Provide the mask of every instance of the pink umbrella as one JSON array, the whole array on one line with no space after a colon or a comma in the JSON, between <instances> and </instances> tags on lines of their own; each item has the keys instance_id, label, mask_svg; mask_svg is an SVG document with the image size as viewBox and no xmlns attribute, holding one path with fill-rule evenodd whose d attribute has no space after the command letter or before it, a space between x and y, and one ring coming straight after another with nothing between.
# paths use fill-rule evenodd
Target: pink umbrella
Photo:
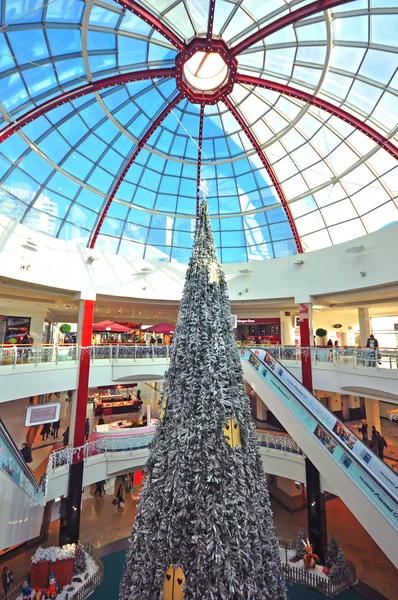
<instances>
[{"instance_id":1,"label":"pink umbrella","mask_svg":"<svg viewBox=\"0 0 398 600\"><path fill-rule=\"evenodd\" d=\"M147 331L151 333L161 334L174 333L175 329L175 325L174 325L167 323L161 323L159 324L151 327L146 330Z\"/></svg>"},{"instance_id":2,"label":"pink umbrella","mask_svg":"<svg viewBox=\"0 0 398 600\"><path fill-rule=\"evenodd\" d=\"M111 321L110 320L106 320L99 323L93 325L92 332L105 332L124 333L128 333L131 331L130 328Z\"/></svg>"}]
</instances>

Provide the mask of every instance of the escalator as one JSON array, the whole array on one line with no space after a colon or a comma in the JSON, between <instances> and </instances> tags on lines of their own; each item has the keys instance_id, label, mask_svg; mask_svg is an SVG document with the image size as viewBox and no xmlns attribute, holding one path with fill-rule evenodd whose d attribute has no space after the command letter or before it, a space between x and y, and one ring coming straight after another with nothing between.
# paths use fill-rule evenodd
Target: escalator
<instances>
[{"instance_id":1,"label":"escalator","mask_svg":"<svg viewBox=\"0 0 398 600\"><path fill-rule=\"evenodd\" d=\"M40 535L43 518L45 499L45 490L43 484L37 482L8 432L2 421L0 421L0 550L6 549L15 546Z\"/></svg>"},{"instance_id":2,"label":"escalator","mask_svg":"<svg viewBox=\"0 0 398 600\"><path fill-rule=\"evenodd\" d=\"M397 568L398 566L398 476L323 405L278 361L265 349L242 349L240 351L245 379L286 429L315 466L333 491L339 496Z\"/></svg>"}]
</instances>

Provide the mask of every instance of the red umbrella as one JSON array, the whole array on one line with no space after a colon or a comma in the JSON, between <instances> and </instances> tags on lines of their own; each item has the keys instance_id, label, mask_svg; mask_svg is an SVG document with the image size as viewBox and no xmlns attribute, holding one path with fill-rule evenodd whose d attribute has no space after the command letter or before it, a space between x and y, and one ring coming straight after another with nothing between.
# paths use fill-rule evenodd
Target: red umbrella
<instances>
[{"instance_id":1,"label":"red umbrella","mask_svg":"<svg viewBox=\"0 0 398 600\"><path fill-rule=\"evenodd\" d=\"M99 323L93 325L92 332L104 332L125 333L130 333L130 328L124 326L109 320L106 320Z\"/></svg>"},{"instance_id":2,"label":"red umbrella","mask_svg":"<svg viewBox=\"0 0 398 600\"><path fill-rule=\"evenodd\" d=\"M175 329L175 325L174 325L167 323L161 323L159 324L151 327L146 330L147 331L151 333L162 334L170 333L174 333Z\"/></svg>"}]
</instances>

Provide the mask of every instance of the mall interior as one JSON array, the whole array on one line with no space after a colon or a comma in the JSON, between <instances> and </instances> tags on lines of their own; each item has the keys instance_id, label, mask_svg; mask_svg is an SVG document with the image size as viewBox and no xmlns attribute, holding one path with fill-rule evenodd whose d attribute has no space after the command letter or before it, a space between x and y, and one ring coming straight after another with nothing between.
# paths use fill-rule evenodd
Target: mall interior
<instances>
[{"instance_id":1,"label":"mall interior","mask_svg":"<svg viewBox=\"0 0 398 600\"><path fill-rule=\"evenodd\" d=\"M234 333L228 361L218 358L213 384L235 363L251 423L227 421L242 439L224 435L222 443L235 458L247 447L246 432L253 430L262 486L269 498L286 593L221 591L210 577L206 593L193 591L189 564L177 556L169 561L158 591L140 595L134 586L120 592L120 600L272 600L337 597L343 600L394 600L398 583L398 0L0 0L0 543L1 599L56 598L106 600L119 597L119 581L132 565L123 567L134 527L157 496L152 472L159 441L172 419L177 365L191 364L187 379L199 377L201 352L223 356ZM194 326L185 314L194 285L202 286L198 264L207 275L202 299L228 292L231 307L217 312L211 301ZM345 570L340 582L330 548L332 535L337 541ZM298 552L300 529L312 551ZM169 481L174 482L177 467L168 459ZM73 576L66 575L69 552L74 556ZM202 456L197 458L197 472L206 471ZM214 242L200 234L211 226ZM309 567L305 560L314 549L316 559ZM81 553L85 567L77 568Z\"/></svg>"}]
</instances>

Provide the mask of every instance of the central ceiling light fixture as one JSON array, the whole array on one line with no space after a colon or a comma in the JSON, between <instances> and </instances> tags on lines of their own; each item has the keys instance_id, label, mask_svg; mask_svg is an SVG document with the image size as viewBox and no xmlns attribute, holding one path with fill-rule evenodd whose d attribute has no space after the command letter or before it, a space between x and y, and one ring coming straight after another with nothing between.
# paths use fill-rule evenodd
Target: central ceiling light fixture
<instances>
[{"instance_id":1,"label":"central ceiling light fixture","mask_svg":"<svg viewBox=\"0 0 398 600\"><path fill-rule=\"evenodd\" d=\"M177 87L187 99L196 104L215 104L231 93L237 69L237 60L232 58L224 41L212 39L210 42L200 38L194 38L189 45L176 56L176 71Z\"/></svg>"}]
</instances>

